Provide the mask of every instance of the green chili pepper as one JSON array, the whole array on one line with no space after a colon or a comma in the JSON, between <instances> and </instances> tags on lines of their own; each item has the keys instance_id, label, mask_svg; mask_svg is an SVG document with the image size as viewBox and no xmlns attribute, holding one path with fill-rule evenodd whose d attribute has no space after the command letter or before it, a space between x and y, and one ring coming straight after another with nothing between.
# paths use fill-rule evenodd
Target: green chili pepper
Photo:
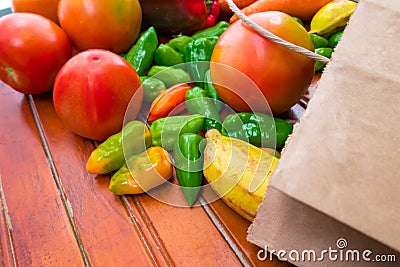
<instances>
[{"instance_id":1,"label":"green chili pepper","mask_svg":"<svg viewBox=\"0 0 400 267\"><path fill-rule=\"evenodd\" d=\"M285 121L262 113L253 113L243 112L241 113L231 114L226 117L223 123L222 135L228 136L240 139L259 147L269 147L271 148L283 146L288 136L292 130L292 126Z\"/></svg>"},{"instance_id":2,"label":"green chili pepper","mask_svg":"<svg viewBox=\"0 0 400 267\"><path fill-rule=\"evenodd\" d=\"M207 96L212 99L215 106L218 112L221 111L221 110L223 106L220 98L213 84L211 79L210 70L207 70L205 74L204 89L207 92Z\"/></svg>"},{"instance_id":3,"label":"green chili pepper","mask_svg":"<svg viewBox=\"0 0 400 267\"><path fill-rule=\"evenodd\" d=\"M185 46L185 52L184 54L185 58L185 62L207 61L209 61L211 58L212 53L216 42L216 38L214 37L208 38L204 37L202 38L196 39L189 43Z\"/></svg>"},{"instance_id":4,"label":"green chili pepper","mask_svg":"<svg viewBox=\"0 0 400 267\"><path fill-rule=\"evenodd\" d=\"M288 137L292 132L293 130L293 126L286 121L282 119L278 118L274 118L275 125L276 131L276 147L283 147Z\"/></svg>"},{"instance_id":5,"label":"green chili pepper","mask_svg":"<svg viewBox=\"0 0 400 267\"><path fill-rule=\"evenodd\" d=\"M222 129L222 121L218 111L214 104L212 103L212 99L208 97L206 91L199 87L194 87L186 92L185 100L186 108L191 114L197 114L205 116L204 121L203 129L206 131L212 128L218 129L221 133Z\"/></svg>"},{"instance_id":6,"label":"green chili pepper","mask_svg":"<svg viewBox=\"0 0 400 267\"><path fill-rule=\"evenodd\" d=\"M206 39L208 39L211 43L213 48L214 48L219 39L219 37L213 36L211 37L206 37Z\"/></svg>"},{"instance_id":7,"label":"green chili pepper","mask_svg":"<svg viewBox=\"0 0 400 267\"><path fill-rule=\"evenodd\" d=\"M204 122L204 116L193 114L195 115L177 116L173 116L162 118L156 120L151 124L150 129L152 140L153 145L162 147L167 150L172 150L174 145L178 140L179 136L184 133L196 133L200 132L203 126Z\"/></svg>"},{"instance_id":8,"label":"green chili pepper","mask_svg":"<svg viewBox=\"0 0 400 267\"><path fill-rule=\"evenodd\" d=\"M341 38L343 34L343 31L340 31L333 34L333 35L329 37L328 43L329 47L334 48L336 47Z\"/></svg>"},{"instance_id":9,"label":"green chili pepper","mask_svg":"<svg viewBox=\"0 0 400 267\"><path fill-rule=\"evenodd\" d=\"M158 79L162 81L166 86L168 88L174 85L182 83L190 83L191 80L189 74L185 71L179 68L178 68L163 66L153 65L155 66L152 66L148 73L148 76L153 76Z\"/></svg>"},{"instance_id":10,"label":"green chili pepper","mask_svg":"<svg viewBox=\"0 0 400 267\"><path fill-rule=\"evenodd\" d=\"M171 39L168 43L168 45L174 49L176 51L183 54L184 52L185 46L189 43L193 41L193 38L185 35Z\"/></svg>"},{"instance_id":11,"label":"green chili pepper","mask_svg":"<svg viewBox=\"0 0 400 267\"><path fill-rule=\"evenodd\" d=\"M144 76L140 76L141 84L142 82L143 96L143 101L149 103L151 103L162 91L166 89L166 87L164 83L160 80L156 78L152 77Z\"/></svg>"},{"instance_id":12,"label":"green chili pepper","mask_svg":"<svg viewBox=\"0 0 400 267\"><path fill-rule=\"evenodd\" d=\"M264 114L258 113L254 113L242 112L228 115L225 119L223 123L223 127L222 134L228 136L240 139L248 142L256 146L261 147L274 147L275 144L273 138L275 134L275 129L272 117Z\"/></svg>"},{"instance_id":13,"label":"green chili pepper","mask_svg":"<svg viewBox=\"0 0 400 267\"><path fill-rule=\"evenodd\" d=\"M154 56L154 61L157 65L166 66L173 66L179 64L184 63L183 56L183 55L175 50L167 44L160 44L156 50Z\"/></svg>"},{"instance_id":14,"label":"green chili pepper","mask_svg":"<svg viewBox=\"0 0 400 267\"><path fill-rule=\"evenodd\" d=\"M146 31L141 34L136 42L128 52L126 56L126 60L134 67L136 71L141 77L145 72L152 64L155 51L158 45L158 38L156 33L154 27L150 26Z\"/></svg>"},{"instance_id":15,"label":"green chili pepper","mask_svg":"<svg viewBox=\"0 0 400 267\"><path fill-rule=\"evenodd\" d=\"M204 146L203 138L197 134L191 133L186 133L179 136L179 141L175 144L174 149L174 160L175 164L176 176L181 187L181 189L189 205L193 206L197 198L202 182L203 177L202 172L203 162L202 157Z\"/></svg>"},{"instance_id":16,"label":"green chili pepper","mask_svg":"<svg viewBox=\"0 0 400 267\"><path fill-rule=\"evenodd\" d=\"M204 86L204 80L206 71L209 69L209 62L211 59L212 53L216 42L213 40L216 38L207 38L203 37L203 38L196 39L190 43L185 47L184 59L187 64L187 68L194 82L199 86L203 88Z\"/></svg>"},{"instance_id":17,"label":"green chili pepper","mask_svg":"<svg viewBox=\"0 0 400 267\"><path fill-rule=\"evenodd\" d=\"M205 37L218 37L222 35L222 33L231 25L227 22L225 21L221 21L212 27L207 28L199 31L192 35L193 39L197 39Z\"/></svg>"},{"instance_id":18,"label":"green chili pepper","mask_svg":"<svg viewBox=\"0 0 400 267\"><path fill-rule=\"evenodd\" d=\"M315 49L323 47L327 47L328 45L328 40L323 37L316 34L311 33L309 35L313 43Z\"/></svg>"},{"instance_id":19,"label":"green chili pepper","mask_svg":"<svg viewBox=\"0 0 400 267\"><path fill-rule=\"evenodd\" d=\"M146 125L142 121L133 120L125 125L121 131L109 137L94 150L92 152L86 165L86 169L89 173L102 174L110 172L119 169L124 164L125 160L124 155L130 155L137 154L143 151L151 145L151 137L150 132Z\"/></svg>"},{"instance_id":20,"label":"green chili pepper","mask_svg":"<svg viewBox=\"0 0 400 267\"><path fill-rule=\"evenodd\" d=\"M321 55L322 55L326 57L331 58L331 57L333 50L332 48L328 47L321 47L323 48L319 48L315 49L315 53ZM315 64L315 69L314 67L315 72L316 72L323 69L324 68L326 64L322 63L323 62L316 61Z\"/></svg>"}]
</instances>

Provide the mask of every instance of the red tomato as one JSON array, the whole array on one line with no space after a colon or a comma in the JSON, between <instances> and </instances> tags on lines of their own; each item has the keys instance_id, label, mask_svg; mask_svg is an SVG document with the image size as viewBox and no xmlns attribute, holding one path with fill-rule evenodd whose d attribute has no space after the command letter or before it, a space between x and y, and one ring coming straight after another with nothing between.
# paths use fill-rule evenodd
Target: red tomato
<instances>
[{"instance_id":1,"label":"red tomato","mask_svg":"<svg viewBox=\"0 0 400 267\"><path fill-rule=\"evenodd\" d=\"M58 11L59 20L62 27L71 39L75 47L79 50L94 48L106 49L118 53L126 52L133 44L137 38L141 27L141 22L142 16L141 7L138 0L60 0Z\"/></svg>"},{"instance_id":2,"label":"red tomato","mask_svg":"<svg viewBox=\"0 0 400 267\"><path fill-rule=\"evenodd\" d=\"M139 77L135 70L128 62L118 55L106 50L95 49L82 52L71 58L61 69L57 75L54 85L53 100L56 111L60 118L66 126L74 132L84 137L96 140L103 140L121 130L125 113L131 98L135 95L133 106L134 110L130 109L130 117L135 118L141 106L143 97L142 91L137 89L141 86Z\"/></svg>"},{"instance_id":3,"label":"red tomato","mask_svg":"<svg viewBox=\"0 0 400 267\"><path fill-rule=\"evenodd\" d=\"M53 85L54 79L58 71L62 66L71 56L71 44L65 32L56 24L52 21L39 15L26 13L13 13L0 18L0 79L21 93L36 94L51 90Z\"/></svg>"},{"instance_id":4,"label":"red tomato","mask_svg":"<svg viewBox=\"0 0 400 267\"><path fill-rule=\"evenodd\" d=\"M12 0L12 8L14 12L22 12L39 14L52 20L58 24L58 20L57 11L59 0Z\"/></svg>"},{"instance_id":5,"label":"red tomato","mask_svg":"<svg viewBox=\"0 0 400 267\"><path fill-rule=\"evenodd\" d=\"M213 52L211 62L220 63L233 68L243 73L254 82L256 87L243 80L243 76L234 74L228 75L231 71L226 67L222 67L218 64L211 64L210 73L213 81L216 85L216 89L223 101L238 111L256 111L265 112L266 104L260 97L264 96L268 103L272 112L276 115L284 112L298 102L311 82L314 72L314 61L304 56L291 51L263 37L240 21L236 21L221 36L216 45ZM313 51L313 44L306 30L290 16L284 13L275 11L252 14L250 18L264 28L285 40ZM256 92L261 89L262 95Z\"/></svg>"}]
</instances>

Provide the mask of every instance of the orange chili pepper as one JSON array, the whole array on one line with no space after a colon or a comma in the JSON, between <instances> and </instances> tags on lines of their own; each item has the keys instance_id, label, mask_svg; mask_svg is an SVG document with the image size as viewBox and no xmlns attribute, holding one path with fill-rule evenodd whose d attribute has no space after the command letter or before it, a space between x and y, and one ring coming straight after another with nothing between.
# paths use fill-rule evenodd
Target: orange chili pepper
<instances>
[{"instance_id":1,"label":"orange chili pepper","mask_svg":"<svg viewBox=\"0 0 400 267\"><path fill-rule=\"evenodd\" d=\"M161 147L157 146L149 148L143 153L130 157L124 165L112 176L109 187L110 191L117 195L128 194L138 194L146 192L155 187L160 185L171 178L173 174L173 166L168 155L168 152Z\"/></svg>"},{"instance_id":2,"label":"orange chili pepper","mask_svg":"<svg viewBox=\"0 0 400 267\"><path fill-rule=\"evenodd\" d=\"M180 83L182 84L177 84L163 91L159 96L154 99L150 108L150 112L147 121L152 122L157 119L167 117L168 115L172 115L172 113L176 114L184 110L187 107L184 105L186 92L193 87L185 83Z\"/></svg>"}]
</instances>

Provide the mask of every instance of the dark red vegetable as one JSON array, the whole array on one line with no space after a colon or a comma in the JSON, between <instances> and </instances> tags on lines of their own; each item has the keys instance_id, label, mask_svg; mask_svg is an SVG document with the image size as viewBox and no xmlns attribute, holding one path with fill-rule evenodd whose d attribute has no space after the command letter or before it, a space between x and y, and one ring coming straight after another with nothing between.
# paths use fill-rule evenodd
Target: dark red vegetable
<instances>
[{"instance_id":1,"label":"dark red vegetable","mask_svg":"<svg viewBox=\"0 0 400 267\"><path fill-rule=\"evenodd\" d=\"M197 31L206 27L207 15L208 13L206 4L204 0L139 0L142 8L143 21L144 27L154 26L158 34L174 35L180 33L190 35Z\"/></svg>"}]
</instances>

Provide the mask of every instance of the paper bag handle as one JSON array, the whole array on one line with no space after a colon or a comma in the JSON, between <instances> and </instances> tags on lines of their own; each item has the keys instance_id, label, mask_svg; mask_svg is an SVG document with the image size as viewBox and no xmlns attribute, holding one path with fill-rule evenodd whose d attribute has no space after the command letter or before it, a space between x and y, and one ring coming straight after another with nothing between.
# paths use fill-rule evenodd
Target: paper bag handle
<instances>
[{"instance_id":1,"label":"paper bag handle","mask_svg":"<svg viewBox=\"0 0 400 267\"><path fill-rule=\"evenodd\" d=\"M261 35L266 38L282 46L307 57L318 61L325 64L331 60L324 56L315 53L307 49L289 42L275 35L269 31L263 28L259 25L253 21L239 9L233 1L234 0L226 0L229 7L244 23L256 31Z\"/></svg>"}]
</instances>

